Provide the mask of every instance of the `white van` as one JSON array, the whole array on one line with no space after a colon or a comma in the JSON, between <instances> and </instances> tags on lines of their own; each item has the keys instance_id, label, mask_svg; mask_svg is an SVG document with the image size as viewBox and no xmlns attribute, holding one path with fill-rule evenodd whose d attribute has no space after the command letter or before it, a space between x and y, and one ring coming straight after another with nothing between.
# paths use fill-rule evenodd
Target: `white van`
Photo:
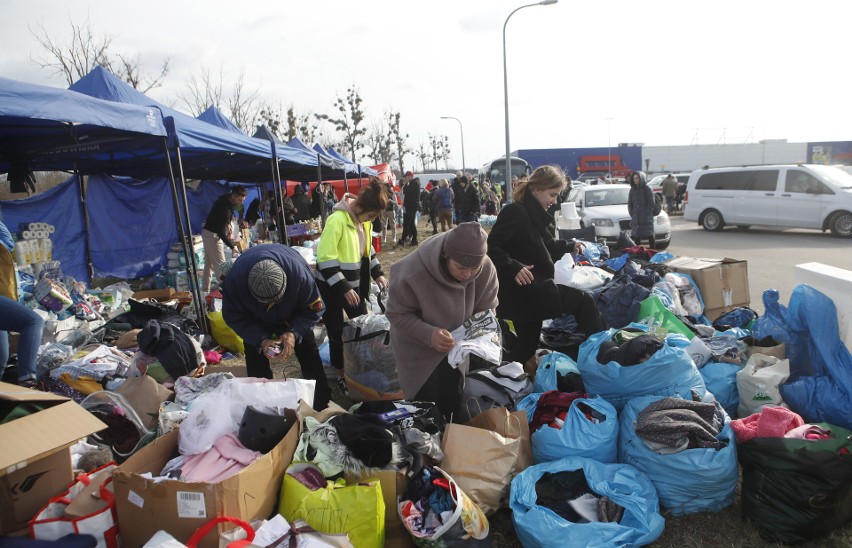
<instances>
[{"instance_id":1,"label":"white van","mask_svg":"<svg viewBox=\"0 0 852 548\"><path fill-rule=\"evenodd\" d=\"M688 180L685 199L684 220L696 221L709 231L718 231L728 225L746 228L752 225L829 230L837 237L852 237L852 175L837 167L807 164L803 165L778 165L714 168L694 171Z\"/></svg>"}]
</instances>

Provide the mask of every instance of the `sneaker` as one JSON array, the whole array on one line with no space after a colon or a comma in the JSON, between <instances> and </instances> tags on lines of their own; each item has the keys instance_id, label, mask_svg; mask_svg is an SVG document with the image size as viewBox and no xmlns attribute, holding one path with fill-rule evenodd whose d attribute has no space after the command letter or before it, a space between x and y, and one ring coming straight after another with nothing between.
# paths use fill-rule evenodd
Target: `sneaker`
<instances>
[{"instance_id":1,"label":"sneaker","mask_svg":"<svg viewBox=\"0 0 852 548\"><path fill-rule=\"evenodd\" d=\"M340 377L338 377L337 382L337 387L341 394L346 397L349 397L349 392L344 378Z\"/></svg>"}]
</instances>

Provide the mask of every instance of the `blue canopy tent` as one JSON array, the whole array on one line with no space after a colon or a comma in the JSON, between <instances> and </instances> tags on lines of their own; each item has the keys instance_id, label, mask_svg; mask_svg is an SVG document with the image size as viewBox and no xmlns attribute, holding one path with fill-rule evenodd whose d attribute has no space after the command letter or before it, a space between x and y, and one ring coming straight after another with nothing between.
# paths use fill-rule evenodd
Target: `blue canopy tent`
<instances>
[{"instance_id":1,"label":"blue canopy tent","mask_svg":"<svg viewBox=\"0 0 852 548\"><path fill-rule=\"evenodd\" d=\"M150 106L160 110L170 131L171 149L175 156L175 172L180 178L183 207L183 215L178 214L180 238L186 255L190 258L188 272L200 303L200 289L197 282L197 267L188 237L190 217L185 177L209 180L223 179L241 181L279 181L281 169L294 178L308 177L317 161L301 151L284 149L276 150L272 144L227 130L176 111L147 97L101 67L97 67L72 85L71 89L93 96L118 102ZM162 170L155 172L139 176L162 174Z\"/></svg>"},{"instance_id":2,"label":"blue canopy tent","mask_svg":"<svg viewBox=\"0 0 852 548\"><path fill-rule=\"evenodd\" d=\"M30 171L72 171L80 174L99 173L106 169L119 173L132 171L135 166L165 158L167 132L159 112L148 107L112 103L70 91L0 78L0 172ZM54 248L53 257L61 262L63 270L77 279L90 281L84 195L79 176L49 191L22 201L4 202L4 223L14 232L22 223L45 222L56 226L57 230L52 237Z\"/></svg>"},{"instance_id":3,"label":"blue canopy tent","mask_svg":"<svg viewBox=\"0 0 852 548\"><path fill-rule=\"evenodd\" d=\"M141 93L101 67L97 67L88 74L73 84L70 89L95 97L123 103L149 106L158 109L166 120L172 119L184 176L197 179L221 179L241 181L266 181L270 179L272 169L269 160L273 156L268 142L229 131L177 111L159 103ZM312 176L317 162L313 156L300 151L281 147L277 155L279 169L289 177L299 181ZM156 171L152 173L138 173L139 177L163 173Z\"/></svg>"},{"instance_id":4,"label":"blue canopy tent","mask_svg":"<svg viewBox=\"0 0 852 548\"><path fill-rule=\"evenodd\" d=\"M236 134L245 135L245 133L223 114L217 107L211 106L199 115L196 118Z\"/></svg>"}]
</instances>

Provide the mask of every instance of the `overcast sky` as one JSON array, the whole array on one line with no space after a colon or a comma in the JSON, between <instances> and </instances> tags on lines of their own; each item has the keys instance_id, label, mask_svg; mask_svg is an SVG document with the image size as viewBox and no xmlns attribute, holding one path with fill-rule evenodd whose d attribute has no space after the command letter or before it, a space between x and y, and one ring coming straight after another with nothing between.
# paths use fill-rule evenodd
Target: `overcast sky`
<instances>
[{"instance_id":1,"label":"overcast sky","mask_svg":"<svg viewBox=\"0 0 852 548\"><path fill-rule=\"evenodd\" d=\"M620 142L672 145L756 142L768 138L792 141L852 140L852 113L849 96L852 1L678 0L560 0L556 5L527 7L512 16L507 29L511 149L614 146ZM466 165L471 168L502 155L505 149L502 50L502 25L511 11L525 2L509 0L326 0L228 1L0 0L0 17L5 22L0 36L0 76L64 88L64 79L38 67L30 58L43 53L28 29L42 25L59 43L69 40L70 20L82 24L88 16L96 32L114 36L114 51L136 55L152 72L165 56L173 56L166 84L149 94L157 100L181 108L175 97L202 67L223 68L227 80L244 71L247 88L258 89L265 100L304 112L330 112L334 99L354 83L358 87L369 118L378 118L386 108L401 112L403 129L411 134L413 146L430 132L449 136L455 166L461 167L460 124L439 117L456 116L463 123Z\"/></svg>"}]
</instances>

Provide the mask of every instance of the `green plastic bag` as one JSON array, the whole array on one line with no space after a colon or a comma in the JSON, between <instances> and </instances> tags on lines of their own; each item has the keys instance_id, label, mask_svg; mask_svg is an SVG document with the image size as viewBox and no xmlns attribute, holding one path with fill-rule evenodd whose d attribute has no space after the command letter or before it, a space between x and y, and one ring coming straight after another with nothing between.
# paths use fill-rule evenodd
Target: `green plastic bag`
<instances>
[{"instance_id":1,"label":"green plastic bag","mask_svg":"<svg viewBox=\"0 0 852 548\"><path fill-rule=\"evenodd\" d=\"M385 506L380 481L372 480L348 486L343 479L328 482L326 487L313 491L293 476L308 468L313 468L321 475L318 468L309 463L297 463L290 466L284 476L279 503L279 513L291 523L297 520L303 520L318 532L336 534L346 533L355 548L380 548L384 547L385 529Z\"/></svg>"},{"instance_id":2,"label":"green plastic bag","mask_svg":"<svg viewBox=\"0 0 852 548\"><path fill-rule=\"evenodd\" d=\"M667 309L658 297L653 294L640 303L640 308L636 319L637 323L645 324L657 331L664 330L664 334L673 333L678 333L683 335L689 339L695 338L695 333L690 330L674 313Z\"/></svg>"},{"instance_id":3,"label":"green plastic bag","mask_svg":"<svg viewBox=\"0 0 852 548\"><path fill-rule=\"evenodd\" d=\"M240 353L244 354L244 345L243 340L224 322L222 311L208 312L208 318L210 322L212 335L217 343L233 353Z\"/></svg>"}]
</instances>

